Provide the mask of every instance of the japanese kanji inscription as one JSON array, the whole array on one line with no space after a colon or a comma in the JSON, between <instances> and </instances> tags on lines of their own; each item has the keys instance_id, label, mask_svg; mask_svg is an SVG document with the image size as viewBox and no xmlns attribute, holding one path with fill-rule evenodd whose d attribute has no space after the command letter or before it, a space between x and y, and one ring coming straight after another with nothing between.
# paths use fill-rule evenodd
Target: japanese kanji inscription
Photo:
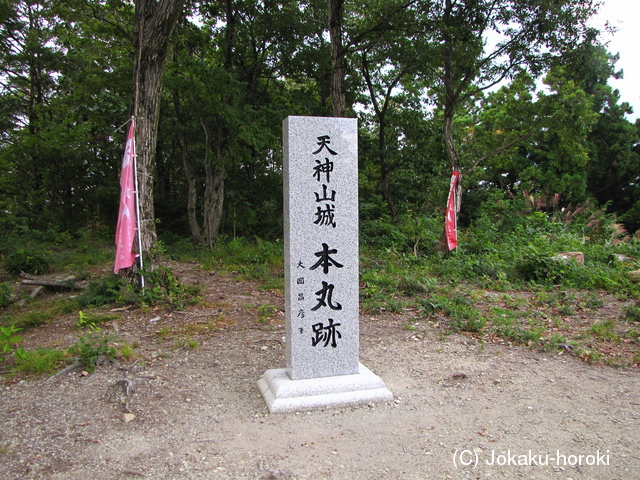
<instances>
[{"instance_id":1,"label":"japanese kanji inscription","mask_svg":"<svg viewBox=\"0 0 640 480\"><path fill-rule=\"evenodd\" d=\"M292 379L296 379L353 374L358 372L359 359L358 260L358 212L357 121L353 118L289 117L284 121L285 237L285 293L287 332L287 372Z\"/></svg>"},{"instance_id":2,"label":"japanese kanji inscription","mask_svg":"<svg viewBox=\"0 0 640 480\"><path fill-rule=\"evenodd\" d=\"M380 378L359 362L358 253L358 209L357 120L344 118L288 117L283 124L283 150L284 212L286 348L286 368L268 369L257 383L271 413L300 411L327 407L391 401L394 397Z\"/></svg>"}]
</instances>

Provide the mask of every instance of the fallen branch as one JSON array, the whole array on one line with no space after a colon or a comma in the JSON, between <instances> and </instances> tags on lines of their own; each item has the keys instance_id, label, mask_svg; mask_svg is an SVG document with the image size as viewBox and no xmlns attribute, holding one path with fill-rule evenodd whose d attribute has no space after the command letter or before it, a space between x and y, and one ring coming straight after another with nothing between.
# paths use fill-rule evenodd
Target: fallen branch
<instances>
[{"instance_id":1,"label":"fallen branch","mask_svg":"<svg viewBox=\"0 0 640 480\"><path fill-rule=\"evenodd\" d=\"M31 285L65 289L80 290L85 288L85 285L74 281L76 279L73 277L69 277L64 280L51 280L38 278L31 275L25 274L24 273L20 275L25 279L21 281L21 284L26 285Z\"/></svg>"},{"instance_id":2,"label":"fallen branch","mask_svg":"<svg viewBox=\"0 0 640 480\"><path fill-rule=\"evenodd\" d=\"M47 381L49 381L57 377L75 369L83 366L85 364L81 361L77 361L72 364L66 367L47 379Z\"/></svg>"}]
</instances>

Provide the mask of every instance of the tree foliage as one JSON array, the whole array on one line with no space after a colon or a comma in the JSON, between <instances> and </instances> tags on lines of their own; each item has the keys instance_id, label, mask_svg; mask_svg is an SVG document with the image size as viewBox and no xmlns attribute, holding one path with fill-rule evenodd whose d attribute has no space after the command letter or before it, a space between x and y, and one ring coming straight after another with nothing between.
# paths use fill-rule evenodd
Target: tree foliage
<instances>
[{"instance_id":1,"label":"tree foliage","mask_svg":"<svg viewBox=\"0 0 640 480\"><path fill-rule=\"evenodd\" d=\"M525 198L566 207L591 199L618 215L630 230L638 229L640 161L638 127L629 121L630 108L606 82L623 74L615 69L616 59L585 24L595 10L593 2L573 0L406 0L350 2L318 0L161 2L108 0L6 0L0 6L0 228L16 234L27 229L62 232L100 224L115 229L118 200L118 178L124 139L123 125L132 113L140 115L138 148L147 235L185 235L211 248L221 236L280 237L282 228L281 123L287 115L346 115L360 118L360 189L363 229L366 235L385 235L393 225L406 224L408 249L418 245L420 218L442 213L451 168L464 172L462 226L481 216L496 198Z\"/></svg>"}]
</instances>

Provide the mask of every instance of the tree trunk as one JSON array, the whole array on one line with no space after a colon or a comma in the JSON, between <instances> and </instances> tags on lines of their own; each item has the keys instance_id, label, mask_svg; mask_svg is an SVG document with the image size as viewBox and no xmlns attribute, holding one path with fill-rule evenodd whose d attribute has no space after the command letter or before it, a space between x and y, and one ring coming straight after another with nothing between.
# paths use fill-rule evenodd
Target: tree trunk
<instances>
[{"instance_id":1,"label":"tree trunk","mask_svg":"<svg viewBox=\"0 0 640 480\"><path fill-rule=\"evenodd\" d=\"M332 67L330 89L330 94L333 112L334 117L346 117L346 100L344 88L345 66L344 51L342 43L342 21L344 0L328 0L329 12L329 30L331 46L331 63Z\"/></svg>"},{"instance_id":2,"label":"tree trunk","mask_svg":"<svg viewBox=\"0 0 640 480\"><path fill-rule=\"evenodd\" d=\"M396 222L398 218L398 212L390 188L390 177L392 169L389 165L388 161L386 141L386 114L388 110L392 91L400 80L401 75L397 76L388 87L381 108L377 99L368 64L366 52L362 52L362 60L363 74L368 88L374 111L379 124L378 147L378 154L380 169L380 181L379 183L383 198L388 205L391 215L393 221Z\"/></svg>"},{"instance_id":3,"label":"tree trunk","mask_svg":"<svg viewBox=\"0 0 640 480\"><path fill-rule=\"evenodd\" d=\"M445 67L445 98L443 126L443 139L445 147L445 151L452 171L456 171L460 172L460 167L459 158L456 151L453 128L456 102L453 96L453 84L452 79L447 80L448 71ZM440 238L436 244L436 250L442 253L450 252L447 240L446 231L446 225L443 225L443 231ZM457 216L460 210L462 188L461 190L462 173L458 178L456 192L455 190L456 200L456 210L454 214L456 217L455 223L457 224Z\"/></svg>"},{"instance_id":4,"label":"tree trunk","mask_svg":"<svg viewBox=\"0 0 640 480\"><path fill-rule=\"evenodd\" d=\"M136 120L136 146L140 211L140 231L143 255L147 257L146 266L153 271L155 266L154 251L157 241L153 196L156 147L162 79L166 64L168 43L181 12L183 0L135 0L135 8L134 46L135 50L132 100L131 107L132 113Z\"/></svg>"},{"instance_id":5,"label":"tree trunk","mask_svg":"<svg viewBox=\"0 0 640 480\"><path fill-rule=\"evenodd\" d=\"M181 145L181 149L187 182L188 191L187 210L189 224L192 235L197 243L204 244L205 242L205 238L198 222L197 215L197 194L196 181L193 172L188 150L186 145Z\"/></svg>"},{"instance_id":6,"label":"tree trunk","mask_svg":"<svg viewBox=\"0 0 640 480\"><path fill-rule=\"evenodd\" d=\"M389 208L393 222L398 221L398 213L390 188L390 171L387 160L386 139L386 121L384 113L383 113L378 116L379 120L379 135L378 144L380 167L380 185L383 197Z\"/></svg>"},{"instance_id":7,"label":"tree trunk","mask_svg":"<svg viewBox=\"0 0 640 480\"><path fill-rule=\"evenodd\" d=\"M444 58L443 81L444 90L443 137L447 157L452 171L460 168L459 161L455 147L453 128L453 124L456 108L458 101L458 92L456 92L453 59L453 40L446 27L443 35L444 45ZM451 22L450 17L452 6L449 0L446 3L446 8L444 17L445 23Z\"/></svg>"},{"instance_id":8,"label":"tree trunk","mask_svg":"<svg viewBox=\"0 0 640 480\"><path fill-rule=\"evenodd\" d=\"M205 153L205 170L206 184L204 202L204 214L203 225L207 243L211 249L213 245L213 241L217 238L218 231L222 221L222 217L224 201L224 179L225 173L224 150L223 146L224 138L224 129L220 127L218 133L218 138L216 144L216 157L214 161L210 158L211 146L211 136L208 128L203 120L201 122L205 135L206 148Z\"/></svg>"},{"instance_id":9,"label":"tree trunk","mask_svg":"<svg viewBox=\"0 0 640 480\"><path fill-rule=\"evenodd\" d=\"M456 91L453 60L453 40L445 27L443 36L444 44L444 64L443 75L444 97L443 128L443 139L446 155L452 171L460 171L460 167L459 158L455 147L454 132L454 120L455 112L459 99L459 92ZM446 225L443 225L443 231L436 245L436 249L442 253L447 253L449 249L446 232ZM456 204L457 208L453 215L457 216L461 203L461 175L459 175L456 193ZM447 0L445 7L444 19L446 24L451 20L450 16L453 7L451 1Z\"/></svg>"},{"instance_id":10,"label":"tree trunk","mask_svg":"<svg viewBox=\"0 0 640 480\"><path fill-rule=\"evenodd\" d=\"M204 244L205 239L197 219L197 195L196 180L186 137L183 132L177 132L178 143L181 153L185 175L187 183L187 213L189 225L192 235L197 243ZM177 89L173 89L172 95L177 122L183 125L185 122L181 105L180 95Z\"/></svg>"}]
</instances>

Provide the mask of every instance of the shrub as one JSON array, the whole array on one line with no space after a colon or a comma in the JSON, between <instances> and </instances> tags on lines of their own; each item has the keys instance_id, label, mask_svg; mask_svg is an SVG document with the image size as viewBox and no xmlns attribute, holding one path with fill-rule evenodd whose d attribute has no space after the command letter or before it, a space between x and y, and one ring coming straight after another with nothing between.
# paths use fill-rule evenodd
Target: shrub
<instances>
[{"instance_id":1,"label":"shrub","mask_svg":"<svg viewBox=\"0 0 640 480\"><path fill-rule=\"evenodd\" d=\"M100 278L90 282L85 290L76 299L79 304L83 307L92 306L102 306L117 302L122 298L121 292L124 285L122 279L114 275Z\"/></svg>"},{"instance_id":2,"label":"shrub","mask_svg":"<svg viewBox=\"0 0 640 480\"><path fill-rule=\"evenodd\" d=\"M117 352L115 348L110 345L111 337L95 332L79 338L77 342L67 350L70 354L75 355L88 371L92 372L95 368L97 362L102 356L104 360L111 360L115 358Z\"/></svg>"},{"instance_id":3,"label":"shrub","mask_svg":"<svg viewBox=\"0 0 640 480\"><path fill-rule=\"evenodd\" d=\"M252 240L239 237L226 242L222 241L217 242L213 247L210 256L212 263L223 263L229 266L265 264L271 266L281 266L283 259L283 245L280 241L271 242L256 238ZM205 266L209 266L209 262L205 262Z\"/></svg>"},{"instance_id":4,"label":"shrub","mask_svg":"<svg viewBox=\"0 0 640 480\"><path fill-rule=\"evenodd\" d=\"M573 272L576 268L573 262L567 262L542 253L537 253L534 249L530 253L526 254L521 261L517 263L516 270L521 279L543 284L559 284L565 281Z\"/></svg>"},{"instance_id":5,"label":"shrub","mask_svg":"<svg viewBox=\"0 0 640 480\"><path fill-rule=\"evenodd\" d=\"M561 349L568 350L572 349L572 346L564 336L557 333L553 333L547 340L544 345L544 349L548 351Z\"/></svg>"},{"instance_id":6,"label":"shrub","mask_svg":"<svg viewBox=\"0 0 640 480\"><path fill-rule=\"evenodd\" d=\"M4 263L5 269L8 274L14 277L19 276L21 272L32 274L47 274L50 270L50 261L41 255L32 251L24 250L19 250L6 256Z\"/></svg>"},{"instance_id":7,"label":"shrub","mask_svg":"<svg viewBox=\"0 0 640 480\"><path fill-rule=\"evenodd\" d=\"M119 357L125 360L130 360L137 357L135 351L138 347L138 344L134 343L135 344L127 343L123 343L118 347L119 353Z\"/></svg>"},{"instance_id":8,"label":"shrub","mask_svg":"<svg viewBox=\"0 0 640 480\"><path fill-rule=\"evenodd\" d=\"M183 286L174 275L172 270L167 267L158 267L156 270L146 275L147 286L144 290L137 292L133 300L138 303L145 305L160 303L181 309L188 305L196 304L199 300L200 287L196 286Z\"/></svg>"},{"instance_id":9,"label":"shrub","mask_svg":"<svg viewBox=\"0 0 640 480\"><path fill-rule=\"evenodd\" d=\"M437 283L437 281L433 278L428 277L420 273L413 274L411 273L402 274L398 284L398 289L405 294L410 296L422 294L434 289Z\"/></svg>"}]
</instances>

